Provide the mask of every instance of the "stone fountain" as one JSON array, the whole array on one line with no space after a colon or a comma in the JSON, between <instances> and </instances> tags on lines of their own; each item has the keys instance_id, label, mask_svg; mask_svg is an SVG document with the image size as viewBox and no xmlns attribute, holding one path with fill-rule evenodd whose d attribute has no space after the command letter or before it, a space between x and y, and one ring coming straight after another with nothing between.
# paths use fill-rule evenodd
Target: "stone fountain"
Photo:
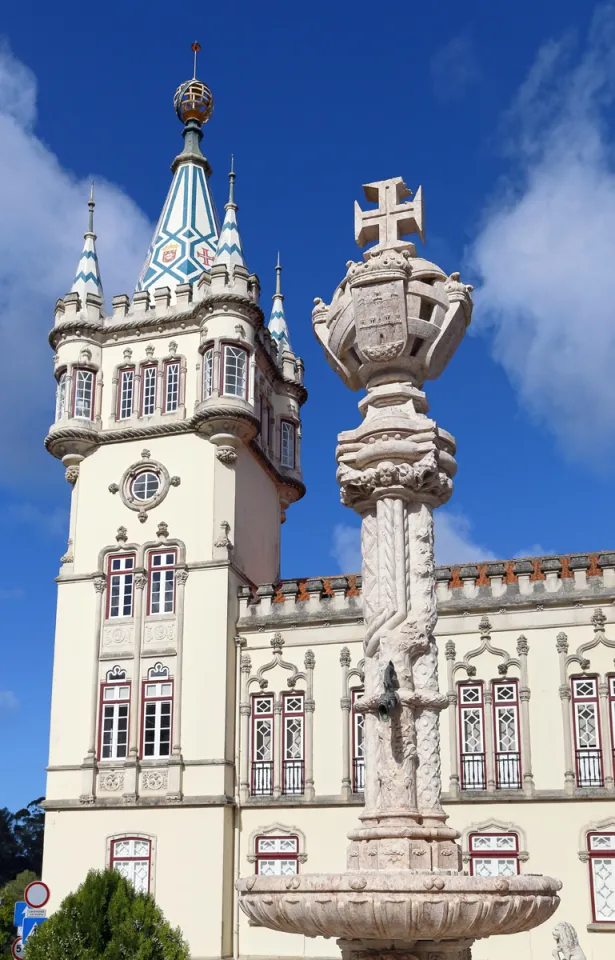
<instances>
[{"instance_id":1,"label":"stone fountain","mask_svg":"<svg viewBox=\"0 0 615 960\"><path fill-rule=\"evenodd\" d=\"M364 186L366 198L379 206L366 212L355 204L355 233L359 247L376 240L361 262L350 262L329 306L317 299L313 314L314 330L333 369L351 389L368 391L358 405L364 420L358 428L340 434L336 456L342 501L361 515L362 574L365 623L365 693L356 708L365 714L365 805L359 824L349 835L347 872L340 874L307 874L288 877L250 877L237 881L241 907L252 920L279 931L337 938L344 959L469 960L474 939L530 930L550 917L558 906L560 881L536 875L487 878L463 875L457 830L448 826L442 806L439 713L448 703L439 690L437 649L433 634L437 618L435 595L433 509L450 499L456 467L454 438L429 418L423 383L440 375L462 340L472 314L471 287L416 254L415 245L400 238L414 232L424 236L421 190L413 200L401 177Z\"/></svg>"}]
</instances>

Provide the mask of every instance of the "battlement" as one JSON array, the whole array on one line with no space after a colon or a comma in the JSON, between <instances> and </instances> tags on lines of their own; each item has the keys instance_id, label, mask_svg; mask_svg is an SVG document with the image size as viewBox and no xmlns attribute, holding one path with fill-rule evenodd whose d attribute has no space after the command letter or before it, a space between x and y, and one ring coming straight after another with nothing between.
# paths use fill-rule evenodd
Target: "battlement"
<instances>
[{"instance_id":1,"label":"battlement","mask_svg":"<svg viewBox=\"0 0 615 960\"><path fill-rule=\"evenodd\" d=\"M574 554L436 567L435 573L438 608L441 614L467 612L506 608L510 609L541 605L576 603L615 597L615 552ZM351 575L284 580L276 584L264 584L253 590L247 586L240 587L239 628L273 627L278 624L356 621L363 617L361 594L362 581L360 574Z\"/></svg>"}]
</instances>

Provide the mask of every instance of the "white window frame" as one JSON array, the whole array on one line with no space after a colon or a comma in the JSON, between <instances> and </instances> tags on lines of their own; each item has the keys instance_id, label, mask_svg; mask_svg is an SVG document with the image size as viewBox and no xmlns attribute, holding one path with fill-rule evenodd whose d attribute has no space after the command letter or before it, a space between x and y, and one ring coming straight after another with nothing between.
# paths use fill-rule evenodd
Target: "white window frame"
<instances>
[{"instance_id":1,"label":"white window frame","mask_svg":"<svg viewBox=\"0 0 615 960\"><path fill-rule=\"evenodd\" d=\"M68 373L65 370L60 376L57 383L56 396L56 403L55 420L58 421L62 419L66 410L67 390L69 379Z\"/></svg>"},{"instance_id":2,"label":"white window frame","mask_svg":"<svg viewBox=\"0 0 615 960\"><path fill-rule=\"evenodd\" d=\"M497 789L520 789L522 785L520 724L518 683L516 679L502 681L496 681L492 683L496 785ZM504 749L501 734L501 719L507 711L512 718L513 749ZM503 691L508 688L512 689L512 697L503 700Z\"/></svg>"},{"instance_id":3,"label":"white window frame","mask_svg":"<svg viewBox=\"0 0 615 960\"><path fill-rule=\"evenodd\" d=\"M176 412L179 407L181 369L179 360L170 360L165 363L165 379L164 383L165 399L164 412L169 413Z\"/></svg>"},{"instance_id":4,"label":"white window frame","mask_svg":"<svg viewBox=\"0 0 615 960\"><path fill-rule=\"evenodd\" d=\"M280 423L280 460L281 466L291 469L295 469L296 443L296 428L294 423L284 419Z\"/></svg>"},{"instance_id":5,"label":"white window frame","mask_svg":"<svg viewBox=\"0 0 615 960\"><path fill-rule=\"evenodd\" d=\"M364 688L356 688L351 690L352 754L352 793L363 793L365 789L365 715L356 711L355 706L356 702L364 693Z\"/></svg>"},{"instance_id":6,"label":"white window frame","mask_svg":"<svg viewBox=\"0 0 615 960\"><path fill-rule=\"evenodd\" d=\"M94 416L95 375L92 370L77 367L74 371L74 384L73 415L75 418L92 420Z\"/></svg>"},{"instance_id":7,"label":"white window frame","mask_svg":"<svg viewBox=\"0 0 615 960\"><path fill-rule=\"evenodd\" d=\"M604 770L602 744L602 737L598 691L598 677L594 676L588 677L571 677L573 727L575 750L575 766L577 787L595 787L604 785ZM593 715L594 731L593 743L581 740L581 718L586 725L588 711ZM588 684L591 688L592 693L584 692Z\"/></svg>"},{"instance_id":8,"label":"white window frame","mask_svg":"<svg viewBox=\"0 0 615 960\"><path fill-rule=\"evenodd\" d=\"M461 786L463 790L486 789L486 759L484 694L482 683L459 683L458 687L459 735L461 775ZM480 724L480 750L469 750L465 735L465 725L467 714L477 711ZM466 757L470 758L482 756L482 776L478 775L476 764L472 765L471 760L465 761ZM478 691L478 699L471 700L468 691Z\"/></svg>"},{"instance_id":9,"label":"white window frame","mask_svg":"<svg viewBox=\"0 0 615 960\"><path fill-rule=\"evenodd\" d=\"M116 870L123 876L130 881L137 892L150 893L152 889L153 859L152 839L137 836L111 837L109 849L109 865L110 869ZM145 864L147 883L137 876L137 871ZM117 849L121 845L127 845L127 850Z\"/></svg>"},{"instance_id":10,"label":"white window frame","mask_svg":"<svg viewBox=\"0 0 615 960\"><path fill-rule=\"evenodd\" d=\"M214 346L208 346L203 353L203 399L207 399L213 395L214 387Z\"/></svg>"},{"instance_id":11,"label":"white window frame","mask_svg":"<svg viewBox=\"0 0 615 960\"><path fill-rule=\"evenodd\" d=\"M589 866L592 912L592 918L595 923L608 924L615 929L615 833L611 832L591 831L587 833L587 845ZM603 902L602 895L598 896L598 890L607 889L611 903Z\"/></svg>"},{"instance_id":12,"label":"white window frame","mask_svg":"<svg viewBox=\"0 0 615 960\"><path fill-rule=\"evenodd\" d=\"M284 693L282 699L282 794L303 795L305 782L305 696L303 691ZM297 740L292 730L293 724L300 732ZM294 748L299 745L299 755L294 755Z\"/></svg>"},{"instance_id":13,"label":"white window frame","mask_svg":"<svg viewBox=\"0 0 615 960\"><path fill-rule=\"evenodd\" d=\"M134 610L134 581L136 558L134 554L112 555L108 557L108 595L107 618L109 620L132 618Z\"/></svg>"},{"instance_id":14,"label":"white window frame","mask_svg":"<svg viewBox=\"0 0 615 960\"><path fill-rule=\"evenodd\" d=\"M272 876L285 876L299 874L299 840L297 836L277 836L269 834L257 837L255 843L255 871L257 875Z\"/></svg>"},{"instance_id":15,"label":"white window frame","mask_svg":"<svg viewBox=\"0 0 615 960\"><path fill-rule=\"evenodd\" d=\"M142 380L141 393L141 416L146 417L154 415L156 411L157 389L158 372L157 365L153 364L146 364L141 367L141 376Z\"/></svg>"},{"instance_id":16,"label":"white window frame","mask_svg":"<svg viewBox=\"0 0 615 960\"><path fill-rule=\"evenodd\" d=\"M149 574L148 595L148 615L174 614L176 597L175 578L177 555L176 550L152 551L148 559Z\"/></svg>"},{"instance_id":17,"label":"white window frame","mask_svg":"<svg viewBox=\"0 0 615 960\"><path fill-rule=\"evenodd\" d=\"M166 677L157 680L151 677L153 670L148 671L148 678L143 685L143 723L141 753L142 759L167 759L171 756L172 748L173 713L173 682L168 675L168 669L164 668L162 672L166 673ZM169 750L162 751L163 743L162 734L168 730L168 745L165 737L165 745ZM153 729L154 738L147 738L146 734ZM148 720L153 718L154 723L148 725ZM162 724L168 717L168 724Z\"/></svg>"},{"instance_id":18,"label":"white window frame","mask_svg":"<svg viewBox=\"0 0 615 960\"><path fill-rule=\"evenodd\" d=\"M101 684L100 707L99 760L124 760L128 757L129 743L130 701L130 682L119 678L116 682L106 682ZM123 742L120 742L120 734L124 734ZM105 729L107 721L111 721L110 725ZM105 736L109 733L110 737Z\"/></svg>"},{"instance_id":19,"label":"white window frame","mask_svg":"<svg viewBox=\"0 0 615 960\"><path fill-rule=\"evenodd\" d=\"M251 727L251 748L252 772L250 780L250 793L255 796L267 796L273 794L273 769L275 753L274 704L274 694L257 694L252 696L251 703L252 720ZM269 732L269 744L265 755L256 756L257 740L260 734L261 726ZM268 708L266 711L259 711L259 703Z\"/></svg>"},{"instance_id":20,"label":"white window frame","mask_svg":"<svg viewBox=\"0 0 615 960\"><path fill-rule=\"evenodd\" d=\"M121 369L120 374L118 412L118 420L129 419L133 415L134 407L135 367Z\"/></svg>"},{"instance_id":21,"label":"white window frame","mask_svg":"<svg viewBox=\"0 0 615 960\"><path fill-rule=\"evenodd\" d=\"M249 355L245 348L232 344L222 344L222 375L221 379L222 389L222 394L226 396L233 396L247 400L248 392Z\"/></svg>"},{"instance_id":22,"label":"white window frame","mask_svg":"<svg viewBox=\"0 0 615 960\"><path fill-rule=\"evenodd\" d=\"M513 876L519 874L520 870L519 861L519 837L517 833L490 833L472 832L469 836L470 870L471 875L484 877Z\"/></svg>"}]
</instances>

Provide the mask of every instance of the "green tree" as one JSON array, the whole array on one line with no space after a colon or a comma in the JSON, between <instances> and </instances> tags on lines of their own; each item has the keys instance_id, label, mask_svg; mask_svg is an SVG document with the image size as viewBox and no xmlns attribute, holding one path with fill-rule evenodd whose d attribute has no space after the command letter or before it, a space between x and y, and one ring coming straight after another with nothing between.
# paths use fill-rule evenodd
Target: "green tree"
<instances>
[{"instance_id":1,"label":"green tree","mask_svg":"<svg viewBox=\"0 0 615 960\"><path fill-rule=\"evenodd\" d=\"M41 805L44 798L41 797L27 805L27 807L16 812L13 816L12 832L19 848L20 870L33 870L40 877L42 869L43 841L44 827L44 811Z\"/></svg>"},{"instance_id":2,"label":"green tree","mask_svg":"<svg viewBox=\"0 0 615 960\"><path fill-rule=\"evenodd\" d=\"M12 813L6 808L0 808L0 887L15 878L22 867L20 861L20 851L18 842L13 832L14 818Z\"/></svg>"},{"instance_id":3,"label":"green tree","mask_svg":"<svg viewBox=\"0 0 615 960\"><path fill-rule=\"evenodd\" d=\"M0 888L0 955L10 955L10 947L17 934L13 925L14 906L16 902L22 900L26 886L38 877L33 871L24 871L11 881Z\"/></svg>"},{"instance_id":4,"label":"green tree","mask_svg":"<svg viewBox=\"0 0 615 960\"><path fill-rule=\"evenodd\" d=\"M27 960L100 960L189 960L189 950L179 930L170 927L151 895L136 892L131 883L115 871L108 870L103 872L91 871L77 891L66 898L56 912L28 939L25 954Z\"/></svg>"}]
</instances>

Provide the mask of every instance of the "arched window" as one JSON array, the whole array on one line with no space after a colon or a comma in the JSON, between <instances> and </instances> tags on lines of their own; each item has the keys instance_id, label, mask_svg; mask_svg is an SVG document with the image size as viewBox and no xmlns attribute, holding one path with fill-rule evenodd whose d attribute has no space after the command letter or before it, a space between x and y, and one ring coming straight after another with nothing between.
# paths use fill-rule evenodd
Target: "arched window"
<instances>
[{"instance_id":1,"label":"arched window","mask_svg":"<svg viewBox=\"0 0 615 960\"><path fill-rule=\"evenodd\" d=\"M223 344L222 394L247 399L247 388L248 352L243 348L229 344Z\"/></svg>"},{"instance_id":2,"label":"arched window","mask_svg":"<svg viewBox=\"0 0 615 960\"><path fill-rule=\"evenodd\" d=\"M132 837L128 836L110 840L110 849L109 866L130 881L138 893L149 893L152 879L152 841L142 837Z\"/></svg>"}]
</instances>

